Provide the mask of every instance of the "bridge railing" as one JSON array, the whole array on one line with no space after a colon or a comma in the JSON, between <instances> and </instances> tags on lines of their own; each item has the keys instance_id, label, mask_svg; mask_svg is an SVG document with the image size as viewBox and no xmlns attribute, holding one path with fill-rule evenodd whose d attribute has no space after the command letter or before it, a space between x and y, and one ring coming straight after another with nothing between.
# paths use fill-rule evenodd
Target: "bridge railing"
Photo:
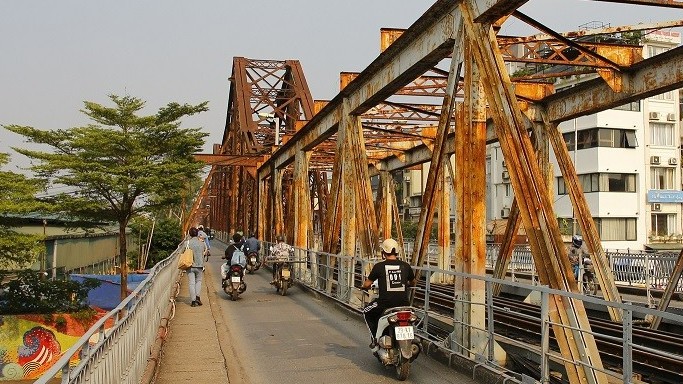
<instances>
[{"instance_id":1,"label":"bridge railing","mask_svg":"<svg viewBox=\"0 0 683 384\"><path fill-rule=\"evenodd\" d=\"M139 383L147 364L151 348L156 338L161 321L174 304L171 299L179 274L175 260L181 248L180 244L178 249L151 269L148 277L123 301L95 324L47 371L34 383L39 384L52 383L54 378L61 374L61 383Z\"/></svg>"},{"instance_id":2,"label":"bridge railing","mask_svg":"<svg viewBox=\"0 0 683 384\"><path fill-rule=\"evenodd\" d=\"M443 351L449 356L449 364L454 359L468 359L477 367L483 364L524 382L533 377L541 382L551 382L551 377L563 372L566 364L576 364L581 369L593 368L623 383L632 383L634 373L663 379L666 383L683 383L683 373L675 371L683 366L683 359L678 346L658 340L643 341L642 332L649 332L647 328L636 326L650 316L660 317L666 322L678 326L683 325L683 316L635 305L609 302L596 297L555 290L543 286L443 270L430 266L419 268L426 281L417 287L415 304L422 319L417 326L417 334L432 347ZM368 260L355 256L336 255L296 248L294 254L297 281L315 291L358 311L370 300L358 289L377 259ZM553 344L553 326L564 326L552 322L550 316L555 295L581 300L586 308L614 307L623 313L624 324L614 324L604 327L600 319L590 319L592 330L566 327L578 339L589 333L601 341L599 349L607 360L603 367L587 366L564 358ZM511 324L519 330L531 332L522 343L525 356L536 356L528 364L541 368L535 373L522 374L508 370L501 363L494 346L507 337L502 324ZM531 304L502 302L493 296L493 285L497 283L529 294ZM454 281L482 288L478 296L484 296L485 300L471 301L453 291ZM480 323L470 322L467 307L484 307L487 315ZM473 344L460 343L462 334L473 334ZM448 284L435 284L430 281L436 276ZM621 365L621 371L605 368ZM644 369L641 356L648 355ZM539 340L535 346L528 337ZM520 260L527 256L522 252ZM611 349L604 350L607 343ZM534 310L538 312L534 315L529 313Z\"/></svg>"}]
</instances>

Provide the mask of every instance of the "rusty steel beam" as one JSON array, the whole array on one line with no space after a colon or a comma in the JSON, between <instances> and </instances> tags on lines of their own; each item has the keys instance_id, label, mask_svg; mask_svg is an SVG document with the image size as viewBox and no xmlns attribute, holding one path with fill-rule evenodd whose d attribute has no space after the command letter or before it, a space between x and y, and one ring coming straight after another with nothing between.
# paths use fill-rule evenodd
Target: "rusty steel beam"
<instances>
[{"instance_id":1,"label":"rusty steel beam","mask_svg":"<svg viewBox=\"0 0 683 384\"><path fill-rule=\"evenodd\" d=\"M683 8L683 2L676 0L593 0L597 1L626 4L645 5L662 7L675 8Z\"/></svg>"},{"instance_id":2,"label":"rusty steel beam","mask_svg":"<svg viewBox=\"0 0 683 384\"><path fill-rule=\"evenodd\" d=\"M619 106L629 102L636 101L662 93L683 87L683 47L679 46L671 50L635 64L626 72L623 92L616 93L601 79L596 79L579 84L568 91L560 92L548 97L539 103L545 110L549 122L557 123Z\"/></svg>"},{"instance_id":3,"label":"rusty steel beam","mask_svg":"<svg viewBox=\"0 0 683 384\"><path fill-rule=\"evenodd\" d=\"M502 18L509 15L518 8L526 3L529 0L474 0L471 2L472 6L474 19L475 23L485 23L492 24Z\"/></svg>"},{"instance_id":4,"label":"rusty steel beam","mask_svg":"<svg viewBox=\"0 0 683 384\"><path fill-rule=\"evenodd\" d=\"M496 111L493 116L501 146L506 162L534 259L542 283L556 289L576 291L577 287L575 280L570 279L571 270L561 238L548 189L539 169L532 145L526 131L521 112L518 108L510 80L497 48L494 32L492 28L475 23L470 1L462 1L461 6L467 39L478 43L473 45L474 58L482 74L482 79L489 104ZM564 364L570 383L607 383L607 377L602 371L602 364L593 335L579 330L590 330L590 325L581 300L554 296L551 300L550 314L556 339L563 356L568 362ZM573 362L584 363L578 365Z\"/></svg>"},{"instance_id":5,"label":"rusty steel beam","mask_svg":"<svg viewBox=\"0 0 683 384\"><path fill-rule=\"evenodd\" d=\"M360 114L392 95L399 89L413 80L449 55L452 50L453 36L453 20L459 12L456 5L449 1L442 0L437 2L414 23L412 28L399 38L381 55L312 118L309 122L275 153L271 157L267 162L273 162L277 169L291 162L296 151L311 149L334 134L339 122L342 99L349 98L352 114ZM266 162L265 169L269 169Z\"/></svg>"},{"instance_id":6,"label":"rusty steel beam","mask_svg":"<svg viewBox=\"0 0 683 384\"><path fill-rule=\"evenodd\" d=\"M681 250L673 269L670 277L668 278L667 285L657 307L658 311L666 312L673 296L676 291L676 288L680 279L683 274L683 250ZM650 323L650 329L658 329L662 319L661 316L647 315L646 318Z\"/></svg>"}]
</instances>

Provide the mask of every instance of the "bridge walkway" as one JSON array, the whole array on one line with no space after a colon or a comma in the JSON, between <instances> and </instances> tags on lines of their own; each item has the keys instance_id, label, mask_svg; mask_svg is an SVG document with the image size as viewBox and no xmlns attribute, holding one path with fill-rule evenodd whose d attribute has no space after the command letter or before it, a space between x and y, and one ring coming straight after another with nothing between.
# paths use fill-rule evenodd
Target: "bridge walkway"
<instances>
[{"instance_id":1,"label":"bridge walkway","mask_svg":"<svg viewBox=\"0 0 683 384\"><path fill-rule=\"evenodd\" d=\"M299 286L291 288L284 297L276 293L274 288L269 285L271 271L262 269L245 277L248 287L247 291L234 302L230 301L220 288L220 264L225 244L212 245L213 255L208 264L201 295L204 306L191 308L187 287L187 277L182 277L180 293L177 298L175 315L171 322L154 383L161 384L190 382L215 384L230 383L330 383L395 382L394 369L384 369L369 352L367 330L361 316L325 298L321 298ZM453 383L474 384L471 373L462 373L449 368L423 353L414 363L407 382Z\"/></svg>"}]
</instances>

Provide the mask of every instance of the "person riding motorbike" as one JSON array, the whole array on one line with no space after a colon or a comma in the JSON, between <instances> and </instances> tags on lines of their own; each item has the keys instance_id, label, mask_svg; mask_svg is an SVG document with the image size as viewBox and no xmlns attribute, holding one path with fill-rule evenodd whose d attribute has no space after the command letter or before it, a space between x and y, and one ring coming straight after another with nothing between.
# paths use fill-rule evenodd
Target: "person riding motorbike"
<instances>
[{"instance_id":1,"label":"person riding motorbike","mask_svg":"<svg viewBox=\"0 0 683 384\"><path fill-rule=\"evenodd\" d=\"M567 252L569 260L571 264L575 279L579 280L578 279L579 275L580 266L585 255L585 253L582 249L583 242L582 237L578 235L574 235L572 238L572 243Z\"/></svg>"},{"instance_id":2,"label":"person riding motorbike","mask_svg":"<svg viewBox=\"0 0 683 384\"><path fill-rule=\"evenodd\" d=\"M243 249L244 244L243 243L243 238L241 234L237 233L235 233L232 238L233 242L227 247L225 251L225 255L223 258L229 261L231 261L233 256L234 251L238 249Z\"/></svg>"},{"instance_id":3,"label":"person riding motorbike","mask_svg":"<svg viewBox=\"0 0 683 384\"><path fill-rule=\"evenodd\" d=\"M381 245L381 253L384 260L374 265L370 273L360 288L367 291L372 285L374 281L378 281L379 291L379 296L367 305L363 310L364 317L371 336L371 342L370 347L375 354L379 349L375 336L377 332L378 322L385 309L394 307L409 306L409 291L408 286L415 286L416 282L415 274L410 265L406 262L398 259L399 247L398 243L392 238L387 238Z\"/></svg>"},{"instance_id":4,"label":"person riding motorbike","mask_svg":"<svg viewBox=\"0 0 683 384\"><path fill-rule=\"evenodd\" d=\"M258 240L253 232L251 232L249 237L245 241L245 254L249 255L250 253L255 252L256 252L256 260L258 264L260 261L259 255L260 247L260 241Z\"/></svg>"},{"instance_id":5,"label":"person riding motorbike","mask_svg":"<svg viewBox=\"0 0 683 384\"><path fill-rule=\"evenodd\" d=\"M284 236L278 235L276 239L277 242L275 246L273 246L269 259L271 259L273 263L273 271L272 275L273 279L270 283L272 285L276 284L276 279L277 273L279 266L278 260L287 260L290 258L290 254L293 249L291 246L284 242Z\"/></svg>"}]
</instances>

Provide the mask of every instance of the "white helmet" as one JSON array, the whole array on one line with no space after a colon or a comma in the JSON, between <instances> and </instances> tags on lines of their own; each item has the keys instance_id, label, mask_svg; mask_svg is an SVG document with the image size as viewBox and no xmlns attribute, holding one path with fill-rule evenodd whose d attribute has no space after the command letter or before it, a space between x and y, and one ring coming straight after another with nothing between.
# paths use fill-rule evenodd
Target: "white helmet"
<instances>
[{"instance_id":1,"label":"white helmet","mask_svg":"<svg viewBox=\"0 0 683 384\"><path fill-rule=\"evenodd\" d=\"M399 251L399 244L393 239L392 238L388 238L382 242L381 247L382 251L387 254L391 254L398 255Z\"/></svg>"}]
</instances>

